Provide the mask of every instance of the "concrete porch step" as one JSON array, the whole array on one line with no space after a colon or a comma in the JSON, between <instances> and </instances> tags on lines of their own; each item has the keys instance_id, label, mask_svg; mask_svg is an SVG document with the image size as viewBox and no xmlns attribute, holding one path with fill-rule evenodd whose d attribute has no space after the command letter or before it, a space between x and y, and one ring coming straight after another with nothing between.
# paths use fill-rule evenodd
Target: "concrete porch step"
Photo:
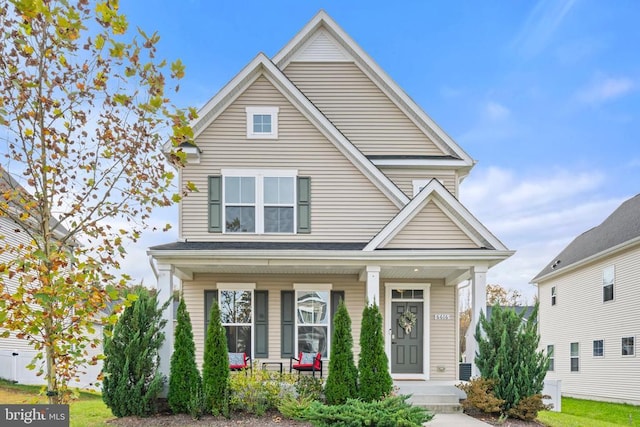
<instances>
[{"instance_id":1,"label":"concrete porch step","mask_svg":"<svg viewBox=\"0 0 640 427\"><path fill-rule=\"evenodd\" d=\"M397 393L405 395L412 395L407 401L416 406L423 407L437 414L458 413L462 413L462 407L459 402L466 397L462 391L455 387L455 383L451 382L421 381L395 381L394 384L397 388Z\"/></svg>"}]
</instances>

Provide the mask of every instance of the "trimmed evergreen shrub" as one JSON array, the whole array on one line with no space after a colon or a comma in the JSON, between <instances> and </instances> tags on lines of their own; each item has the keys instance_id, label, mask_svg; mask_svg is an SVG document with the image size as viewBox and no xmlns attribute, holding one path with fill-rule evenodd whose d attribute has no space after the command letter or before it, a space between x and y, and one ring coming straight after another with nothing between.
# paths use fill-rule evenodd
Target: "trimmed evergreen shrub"
<instances>
[{"instance_id":1,"label":"trimmed evergreen shrub","mask_svg":"<svg viewBox=\"0 0 640 427\"><path fill-rule=\"evenodd\" d=\"M311 402L301 401L296 408L296 403L290 401L283 405L284 415L289 414L299 420L310 422L313 426L332 426L359 427L363 426L394 427L398 426L409 427L420 427L426 422L432 419L433 415L424 408L410 405L406 401L409 396L395 396L371 402L364 402L360 400L348 399L346 403L338 405L324 405L318 401Z\"/></svg>"},{"instance_id":2,"label":"trimmed evergreen shrub","mask_svg":"<svg viewBox=\"0 0 640 427\"><path fill-rule=\"evenodd\" d=\"M142 287L134 289L137 298L130 307L126 307L114 327L108 329L104 337L104 350L105 358L103 368L104 379L102 396L105 403L116 417L121 417L134 415L144 417L157 413L157 398L162 390L164 379L158 372L159 358L159 349L164 339L164 335L161 331L166 322L162 317L162 312L168 305L168 303L159 309L156 295Z\"/></svg>"},{"instance_id":3,"label":"trimmed evergreen shrub","mask_svg":"<svg viewBox=\"0 0 640 427\"><path fill-rule=\"evenodd\" d=\"M475 360L482 378L495 380L493 391L495 397L505 401L500 411L505 415L509 414L513 416L530 411L510 411L519 405L521 400L541 393L548 365L548 358L543 351L538 351L539 337L537 327L538 304L536 303L528 320L524 319L524 312L517 314L513 308L502 308L498 305L493 305L491 319L487 320L482 312L477 326L475 336L478 343L478 351ZM536 405L527 404L528 409Z\"/></svg>"},{"instance_id":4,"label":"trimmed evergreen shrub","mask_svg":"<svg viewBox=\"0 0 640 427\"><path fill-rule=\"evenodd\" d=\"M358 366L358 374L359 372L358 385L359 395L362 400L369 402L382 399L391 393L393 384L389 370L388 359L384 349L384 340L382 316L377 305L375 304L366 306L363 312L360 337L360 356Z\"/></svg>"},{"instance_id":5,"label":"trimmed evergreen shrub","mask_svg":"<svg viewBox=\"0 0 640 427\"><path fill-rule=\"evenodd\" d=\"M168 403L173 413L188 413L193 414L198 412L194 406L197 401L199 395L201 395L202 381L196 365L195 356L195 347L190 317L185 304L184 299L181 298L178 306L177 315L177 320L175 332L174 347L171 360L168 399Z\"/></svg>"},{"instance_id":6,"label":"trimmed evergreen shrub","mask_svg":"<svg viewBox=\"0 0 640 427\"><path fill-rule=\"evenodd\" d=\"M221 323L221 316L218 304L213 304L211 309L204 350L204 358L202 375L204 396L206 404L212 414L217 415L221 414L225 416L229 416L230 383L229 379L230 374L226 334L225 330Z\"/></svg>"},{"instance_id":7,"label":"trimmed evergreen shrub","mask_svg":"<svg viewBox=\"0 0 640 427\"><path fill-rule=\"evenodd\" d=\"M334 317L333 324L333 333L331 345L331 357L329 365L329 373L326 381L325 390L325 396L328 404L333 405L344 403L350 398L357 398L357 377L358 373L354 362L353 353L353 340L351 332L351 321L346 307L341 300Z\"/></svg>"}]
</instances>

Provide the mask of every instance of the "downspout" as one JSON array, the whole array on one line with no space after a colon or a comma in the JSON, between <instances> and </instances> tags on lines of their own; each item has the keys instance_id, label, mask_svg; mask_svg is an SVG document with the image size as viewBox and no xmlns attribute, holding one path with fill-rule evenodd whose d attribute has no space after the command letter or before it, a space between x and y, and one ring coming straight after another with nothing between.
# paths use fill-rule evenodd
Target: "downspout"
<instances>
[{"instance_id":1,"label":"downspout","mask_svg":"<svg viewBox=\"0 0 640 427\"><path fill-rule=\"evenodd\" d=\"M158 277L158 272L155 264L153 260L153 256L151 255L148 256L149 263L156 279L157 281Z\"/></svg>"}]
</instances>

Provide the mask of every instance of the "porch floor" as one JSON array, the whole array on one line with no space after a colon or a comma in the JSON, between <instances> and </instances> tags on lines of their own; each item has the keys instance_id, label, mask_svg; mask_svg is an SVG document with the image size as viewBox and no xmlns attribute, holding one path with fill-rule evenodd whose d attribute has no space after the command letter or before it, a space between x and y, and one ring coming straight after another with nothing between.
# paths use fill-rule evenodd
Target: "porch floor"
<instances>
[{"instance_id":1,"label":"porch floor","mask_svg":"<svg viewBox=\"0 0 640 427\"><path fill-rule=\"evenodd\" d=\"M458 413L463 411L459 401L467 397L465 393L454 385L461 383L457 380L443 381L403 380L394 380L393 384L401 395L410 394L411 396L408 401L414 405L424 407L435 413Z\"/></svg>"}]
</instances>

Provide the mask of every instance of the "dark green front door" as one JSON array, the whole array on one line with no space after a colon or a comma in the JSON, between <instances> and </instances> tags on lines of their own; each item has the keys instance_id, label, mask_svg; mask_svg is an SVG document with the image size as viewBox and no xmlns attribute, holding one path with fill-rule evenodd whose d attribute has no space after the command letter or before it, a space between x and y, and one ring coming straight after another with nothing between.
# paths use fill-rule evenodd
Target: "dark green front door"
<instances>
[{"instance_id":1,"label":"dark green front door","mask_svg":"<svg viewBox=\"0 0 640 427\"><path fill-rule=\"evenodd\" d=\"M403 302L392 302L391 331L391 370L393 374L414 374L423 373L423 338L424 334L423 305L423 301L411 301ZM416 323L409 328L406 321L407 318L412 316L402 316L407 311L413 313ZM405 321L401 322L402 317Z\"/></svg>"}]
</instances>

